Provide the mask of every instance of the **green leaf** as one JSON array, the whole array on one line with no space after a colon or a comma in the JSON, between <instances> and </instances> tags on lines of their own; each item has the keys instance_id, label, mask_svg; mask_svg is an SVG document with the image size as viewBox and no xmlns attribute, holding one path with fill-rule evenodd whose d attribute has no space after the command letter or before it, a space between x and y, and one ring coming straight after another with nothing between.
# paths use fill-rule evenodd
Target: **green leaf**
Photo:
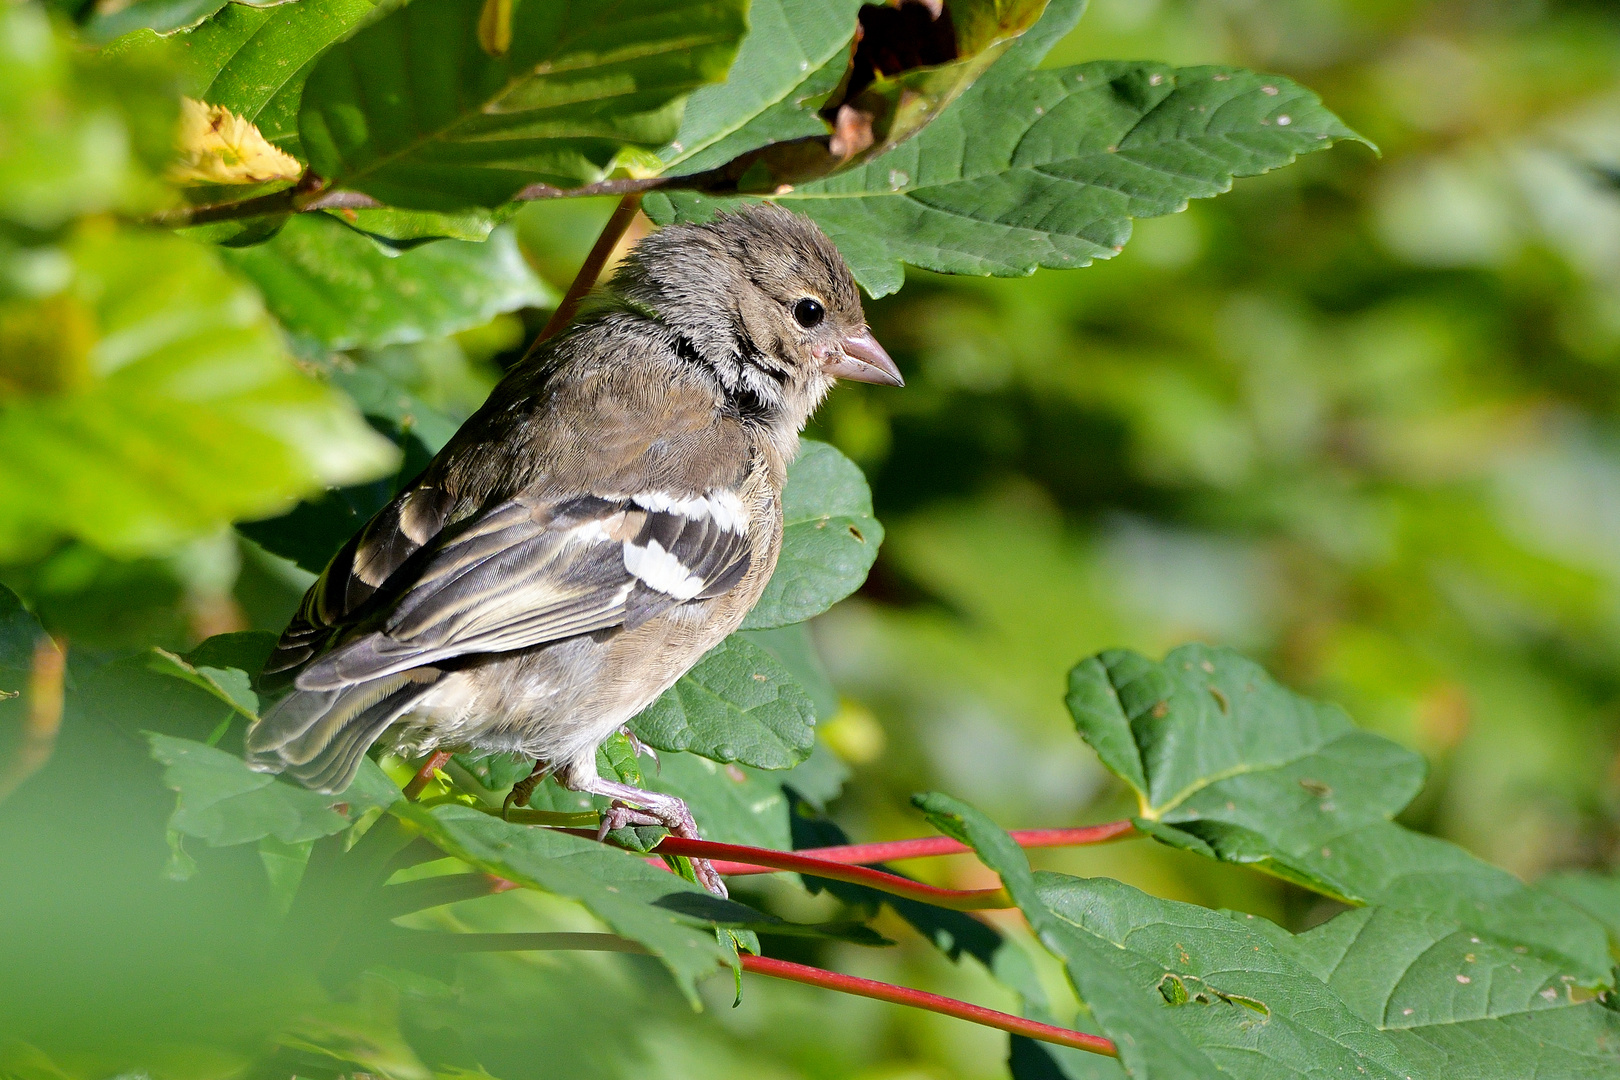
<instances>
[{"instance_id":1,"label":"green leaf","mask_svg":"<svg viewBox=\"0 0 1620 1080\"><path fill-rule=\"evenodd\" d=\"M768 144L828 134L828 125L816 113L844 76L861 0L754 0L749 9L750 28L724 83L697 89L688 100L681 126L673 142L659 152L671 173L689 174L722 165L745 153Z\"/></svg>"},{"instance_id":2,"label":"green leaf","mask_svg":"<svg viewBox=\"0 0 1620 1080\"><path fill-rule=\"evenodd\" d=\"M1228 861L1248 863L1351 901L1365 900L1345 877L1322 874L1320 851L1336 837L1367 824L1390 820L1420 791L1426 769L1422 758L1387 740L1357 729L1342 709L1298 696L1275 682L1261 667L1229 650L1189 644L1156 663L1129 651L1105 652L1076 666L1070 673L1067 703L1081 735L1138 795L1140 817L1162 841L1177 843L1176 832L1186 835L1183 845Z\"/></svg>"},{"instance_id":3,"label":"green leaf","mask_svg":"<svg viewBox=\"0 0 1620 1080\"><path fill-rule=\"evenodd\" d=\"M496 57L483 50L477 30L484 0L415 0L333 48L317 64L306 84L298 123L312 169L338 186L365 191L391 205L431 210L458 210L470 205L497 206L533 182L572 187L602 178L623 153L654 151L676 135L686 93L723 79L747 26L743 0L681 0L629 10L604 0L520 4L513 10L510 50Z\"/></svg>"},{"instance_id":4,"label":"green leaf","mask_svg":"<svg viewBox=\"0 0 1620 1080\"><path fill-rule=\"evenodd\" d=\"M64 292L20 308L15 316L45 343L30 359L39 392L14 398L0 415L0 560L16 559L67 534L117 556L163 553L238 518L265 517L305 494L374 476L391 465L394 449L369 429L341 395L300 374L283 350L280 337L252 289L223 271L211 252L187 241L163 235L86 228L69 244L72 277Z\"/></svg>"},{"instance_id":5,"label":"green leaf","mask_svg":"<svg viewBox=\"0 0 1620 1080\"><path fill-rule=\"evenodd\" d=\"M251 723L258 718L259 701L251 686L251 679L246 671L234 668L197 667L180 657L161 648L152 648L147 655L147 668L153 672L182 680L207 692Z\"/></svg>"},{"instance_id":6,"label":"green leaf","mask_svg":"<svg viewBox=\"0 0 1620 1080\"><path fill-rule=\"evenodd\" d=\"M159 165L154 153L167 155L177 108L170 79L158 69L83 54L55 33L44 4L7 4L0 8L0 52L5 58L5 77L0 89L0 132L4 132L4 152L0 154L0 218L34 229L52 229L81 214L113 210L136 212L153 208L166 194L147 166ZM0 274L10 276L16 269L7 266ZM162 149L151 146L154 134Z\"/></svg>"},{"instance_id":7,"label":"green leaf","mask_svg":"<svg viewBox=\"0 0 1620 1080\"><path fill-rule=\"evenodd\" d=\"M20 598L4 585L0 585L0 671L25 672L31 667L37 641L45 632L37 619L23 604ZM21 685L13 685L8 681L0 684L0 690L17 691Z\"/></svg>"},{"instance_id":8,"label":"green leaf","mask_svg":"<svg viewBox=\"0 0 1620 1080\"><path fill-rule=\"evenodd\" d=\"M1444 841L1412 832L1389 821L1418 791L1423 777L1422 759L1381 738L1356 729L1338 707L1313 702L1278 685L1258 666L1229 650L1189 644L1156 663L1129 651L1110 651L1081 663L1071 672L1068 702L1080 734L1139 796L1138 826L1162 842L1224 861L1246 864L1351 903L1372 903L1441 913L1471 928L1527 947L1594 986L1609 970L1602 928L1575 908Z\"/></svg>"},{"instance_id":9,"label":"green leaf","mask_svg":"<svg viewBox=\"0 0 1620 1080\"><path fill-rule=\"evenodd\" d=\"M1153 63L1100 62L1020 74L994 72L916 139L858 169L796 188L784 203L814 218L834 239L869 292L878 296L899 288L902 262L946 273L1016 276L1041 267L1076 268L1117 253L1130 235L1130 219L1178 212L1192 199L1229 191L1233 178L1265 172L1354 135L1312 93L1287 80L1232 68L1175 68Z\"/></svg>"},{"instance_id":10,"label":"green leaf","mask_svg":"<svg viewBox=\"0 0 1620 1080\"><path fill-rule=\"evenodd\" d=\"M115 10L97 10L85 24L85 35L91 42L104 43L139 30L148 30L158 35L167 35L196 27L231 3L252 8L269 8L286 4L293 0L136 0Z\"/></svg>"},{"instance_id":11,"label":"green leaf","mask_svg":"<svg viewBox=\"0 0 1620 1080\"><path fill-rule=\"evenodd\" d=\"M786 769L805 759L814 741L815 704L784 668L765 651L733 635L714 648L676 684L630 723L640 740L659 750L686 751L724 763L736 762L767 769Z\"/></svg>"},{"instance_id":12,"label":"green leaf","mask_svg":"<svg viewBox=\"0 0 1620 1080\"><path fill-rule=\"evenodd\" d=\"M275 647L278 635L265 631L241 631L215 635L205 640L183 656L186 661L200 670L235 669L254 677L262 672L265 662Z\"/></svg>"},{"instance_id":13,"label":"green leaf","mask_svg":"<svg viewBox=\"0 0 1620 1080\"><path fill-rule=\"evenodd\" d=\"M221 106L254 123L269 142L302 159L297 130L297 112L306 78L321 53L365 22L395 5L385 0L299 0L295 3L261 7L231 4L191 32L169 39L185 70L190 96Z\"/></svg>"},{"instance_id":14,"label":"green leaf","mask_svg":"<svg viewBox=\"0 0 1620 1080\"><path fill-rule=\"evenodd\" d=\"M148 734L153 757L165 766L163 781L180 796L169 826L176 832L201 839L216 847L254 842L268 836L289 845L343 831L369 809L388 806L400 798L400 792L375 763L366 758L351 788L336 796L309 791L268 774L253 771L239 757L195 741L158 734Z\"/></svg>"},{"instance_id":15,"label":"green leaf","mask_svg":"<svg viewBox=\"0 0 1620 1080\"><path fill-rule=\"evenodd\" d=\"M751 15L759 29L748 39L723 93L711 92L715 100L698 103L711 110L686 134L696 141L668 148L663 156L680 158L691 144L702 149L695 159L680 162L681 172L722 165L743 192L768 193L875 159L908 139L932 121L1039 21L1047 0L958 0L950 6L948 22L935 20L926 7L871 5L861 7L859 33L852 41L843 31L856 29L843 8L809 11L752 8ZM795 18L794 29L778 25L784 14ZM801 44L795 39L808 31L815 36ZM841 145L833 150L835 129ZM717 128L722 137L711 143Z\"/></svg>"},{"instance_id":16,"label":"green leaf","mask_svg":"<svg viewBox=\"0 0 1620 1080\"><path fill-rule=\"evenodd\" d=\"M1610 935L1613 949L1620 955L1620 873L1601 874L1586 872L1567 872L1550 875L1537 883L1540 889L1559 897L1584 911L1604 925Z\"/></svg>"},{"instance_id":17,"label":"green leaf","mask_svg":"<svg viewBox=\"0 0 1620 1080\"><path fill-rule=\"evenodd\" d=\"M498 313L554 303L553 293L528 269L509 230L496 231L484 244L448 240L402 252L385 249L326 215L298 215L272 240L249 248L225 249L220 255L259 286L271 311L288 331L332 349L382 346L444 336L486 323Z\"/></svg>"},{"instance_id":18,"label":"green leaf","mask_svg":"<svg viewBox=\"0 0 1620 1080\"><path fill-rule=\"evenodd\" d=\"M781 663L794 679L810 696L814 704L818 723L829 719L836 713L839 704L838 693L818 652L808 623L800 622L773 629L741 631L742 639L763 649Z\"/></svg>"},{"instance_id":19,"label":"green leaf","mask_svg":"<svg viewBox=\"0 0 1620 1080\"><path fill-rule=\"evenodd\" d=\"M1469 931L1435 913L1373 908L1349 911L1292 940L1279 929L1274 935L1364 1019L1386 1032L1422 1076L1458 1080L1508 1080L1532 1076L1554 1080L1607 1077L1620 1073L1620 1016L1579 991L1579 981L1560 968L1516 948Z\"/></svg>"},{"instance_id":20,"label":"green leaf","mask_svg":"<svg viewBox=\"0 0 1620 1080\"><path fill-rule=\"evenodd\" d=\"M1189 200L1224 193L1235 178L1268 171L1341 139L1360 139L1308 91L1286 79L1230 68L1205 67L1178 69L1151 63L1100 62L1059 69L1028 71L1024 53L1008 57L914 139L859 168L795 187L778 201L813 218L833 239L868 292L879 297L900 288L903 262L944 273L1015 276L1043 267L1071 268L1118 253L1130 235L1130 219L1178 212ZM690 193L674 192L648 209L659 218L706 219L720 204Z\"/></svg>"},{"instance_id":21,"label":"green leaf","mask_svg":"<svg viewBox=\"0 0 1620 1080\"><path fill-rule=\"evenodd\" d=\"M790 467L783 498L784 538L776 569L761 598L742 624L744 629L765 629L799 622L821 613L860 587L875 559L884 531L873 515L870 491L859 468L831 445L804 439L799 455Z\"/></svg>"},{"instance_id":22,"label":"green leaf","mask_svg":"<svg viewBox=\"0 0 1620 1080\"><path fill-rule=\"evenodd\" d=\"M488 239L496 227L517 211L518 204L492 210L477 208L451 213L375 208L333 210L326 213L356 231L390 247L406 250L429 241L441 239L482 242ZM554 305L556 297L548 298L545 306Z\"/></svg>"},{"instance_id":23,"label":"green leaf","mask_svg":"<svg viewBox=\"0 0 1620 1080\"><path fill-rule=\"evenodd\" d=\"M444 805L429 810L402 802L394 810L440 848L482 870L526 886L579 901L618 934L636 940L665 963L687 997L696 1004L695 981L735 962L734 954L716 940L715 926L747 924L759 917L752 910L708 894L704 890L629 853L568 834L510 823L464 806Z\"/></svg>"},{"instance_id":24,"label":"green leaf","mask_svg":"<svg viewBox=\"0 0 1620 1080\"><path fill-rule=\"evenodd\" d=\"M26 702L22 696L27 687L38 641L45 633L42 626L17 595L0 584L0 727L9 731L21 730Z\"/></svg>"},{"instance_id":25,"label":"green leaf","mask_svg":"<svg viewBox=\"0 0 1620 1080\"><path fill-rule=\"evenodd\" d=\"M1044 872L1031 875L1025 855L1002 830L968 805L936 793L915 800L936 825L974 847L981 860L996 871L1041 940L1062 959L1075 988L1117 1046L1128 1074L1175 1080L1201 1080L1215 1075L1257 1080L1283 1077L1364 1076L1396 1080L1413 1075L1399 1051L1268 937L1218 913L1192 905L1162 900L1110 879L1082 879Z\"/></svg>"}]
</instances>

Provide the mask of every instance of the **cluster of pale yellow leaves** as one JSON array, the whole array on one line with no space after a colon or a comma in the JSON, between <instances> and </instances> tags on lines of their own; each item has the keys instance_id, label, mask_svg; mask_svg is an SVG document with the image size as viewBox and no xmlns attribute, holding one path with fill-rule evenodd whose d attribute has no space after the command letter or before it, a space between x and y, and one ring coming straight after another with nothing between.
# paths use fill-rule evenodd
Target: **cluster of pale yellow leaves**
<instances>
[{"instance_id":1,"label":"cluster of pale yellow leaves","mask_svg":"<svg viewBox=\"0 0 1620 1080\"><path fill-rule=\"evenodd\" d=\"M184 97L179 130L176 141L179 157L169 170L169 178L179 183L236 185L298 179L303 169L296 159L269 143L255 125L224 107Z\"/></svg>"}]
</instances>

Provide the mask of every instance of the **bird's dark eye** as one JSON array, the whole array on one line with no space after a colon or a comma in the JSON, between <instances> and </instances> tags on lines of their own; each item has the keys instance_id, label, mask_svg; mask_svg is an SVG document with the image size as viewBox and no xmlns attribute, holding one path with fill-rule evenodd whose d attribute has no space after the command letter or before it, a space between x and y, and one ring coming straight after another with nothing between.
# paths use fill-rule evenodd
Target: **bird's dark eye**
<instances>
[{"instance_id":1,"label":"bird's dark eye","mask_svg":"<svg viewBox=\"0 0 1620 1080\"><path fill-rule=\"evenodd\" d=\"M796 321L803 327L807 329L812 328L820 324L825 316L825 309L819 301L809 297L798 300L793 309L793 315Z\"/></svg>"}]
</instances>

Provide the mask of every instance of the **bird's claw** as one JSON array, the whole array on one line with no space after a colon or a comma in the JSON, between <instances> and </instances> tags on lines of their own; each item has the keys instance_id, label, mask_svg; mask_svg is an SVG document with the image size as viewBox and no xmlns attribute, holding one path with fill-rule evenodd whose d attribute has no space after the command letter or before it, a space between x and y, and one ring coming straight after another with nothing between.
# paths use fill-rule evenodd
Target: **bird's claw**
<instances>
[{"instance_id":1,"label":"bird's claw","mask_svg":"<svg viewBox=\"0 0 1620 1080\"><path fill-rule=\"evenodd\" d=\"M547 770L543 762L537 760L529 776L516 783L504 799L502 807L502 818L507 820L511 808L515 805L520 808L527 806L534 790L545 777Z\"/></svg>"},{"instance_id":2,"label":"bird's claw","mask_svg":"<svg viewBox=\"0 0 1620 1080\"><path fill-rule=\"evenodd\" d=\"M633 825L656 825L664 827L676 836L688 839L701 839L691 812L682 800L662 793L642 790L617 782L594 778L577 789L611 799L610 807L601 814L598 832L599 841L615 829ZM709 860L691 857L690 862L698 883L710 892L723 898L729 897L725 884Z\"/></svg>"},{"instance_id":3,"label":"bird's claw","mask_svg":"<svg viewBox=\"0 0 1620 1080\"><path fill-rule=\"evenodd\" d=\"M657 770L661 775L661 760L656 750L646 744L633 733L628 724L620 726L619 731L628 741L634 754L638 758L644 756L650 757L654 762Z\"/></svg>"},{"instance_id":4,"label":"bird's claw","mask_svg":"<svg viewBox=\"0 0 1620 1080\"><path fill-rule=\"evenodd\" d=\"M605 839L608 833L622 828L636 826L657 826L668 827L664 819L652 813L635 808L621 801L615 800L609 809L601 814L597 838L599 842Z\"/></svg>"}]
</instances>

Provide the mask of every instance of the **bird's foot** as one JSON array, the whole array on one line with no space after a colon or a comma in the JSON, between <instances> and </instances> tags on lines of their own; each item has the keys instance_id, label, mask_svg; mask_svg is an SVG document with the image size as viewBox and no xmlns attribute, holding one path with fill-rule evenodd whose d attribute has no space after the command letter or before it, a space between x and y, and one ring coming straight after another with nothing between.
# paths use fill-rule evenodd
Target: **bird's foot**
<instances>
[{"instance_id":1,"label":"bird's foot","mask_svg":"<svg viewBox=\"0 0 1620 1080\"><path fill-rule=\"evenodd\" d=\"M599 837L605 837L610 830L630 825L658 825L668 829L674 835L690 839L700 839L693 816L683 800L670 795L642 789L597 777L581 786L578 790L612 799L614 804L602 815ZM709 860L694 858L690 861L699 883L711 892L723 898L729 895L725 885Z\"/></svg>"},{"instance_id":2,"label":"bird's foot","mask_svg":"<svg viewBox=\"0 0 1620 1080\"><path fill-rule=\"evenodd\" d=\"M651 757L660 773L661 771L661 760L657 752L651 747L642 742L631 730L628 724L620 726L619 732L626 737L634 753L638 758L644 756Z\"/></svg>"},{"instance_id":3,"label":"bird's foot","mask_svg":"<svg viewBox=\"0 0 1620 1080\"><path fill-rule=\"evenodd\" d=\"M650 813L631 806L621 801L616 801L601 816L597 839L602 842L610 832L623 828L638 826L652 826L667 827L666 823L660 818Z\"/></svg>"},{"instance_id":4,"label":"bird's foot","mask_svg":"<svg viewBox=\"0 0 1620 1080\"><path fill-rule=\"evenodd\" d=\"M515 806L521 808L527 806L535 788L543 781L549 769L545 762L537 760L529 776L515 784L502 803L502 818L506 818L511 808Z\"/></svg>"}]
</instances>

